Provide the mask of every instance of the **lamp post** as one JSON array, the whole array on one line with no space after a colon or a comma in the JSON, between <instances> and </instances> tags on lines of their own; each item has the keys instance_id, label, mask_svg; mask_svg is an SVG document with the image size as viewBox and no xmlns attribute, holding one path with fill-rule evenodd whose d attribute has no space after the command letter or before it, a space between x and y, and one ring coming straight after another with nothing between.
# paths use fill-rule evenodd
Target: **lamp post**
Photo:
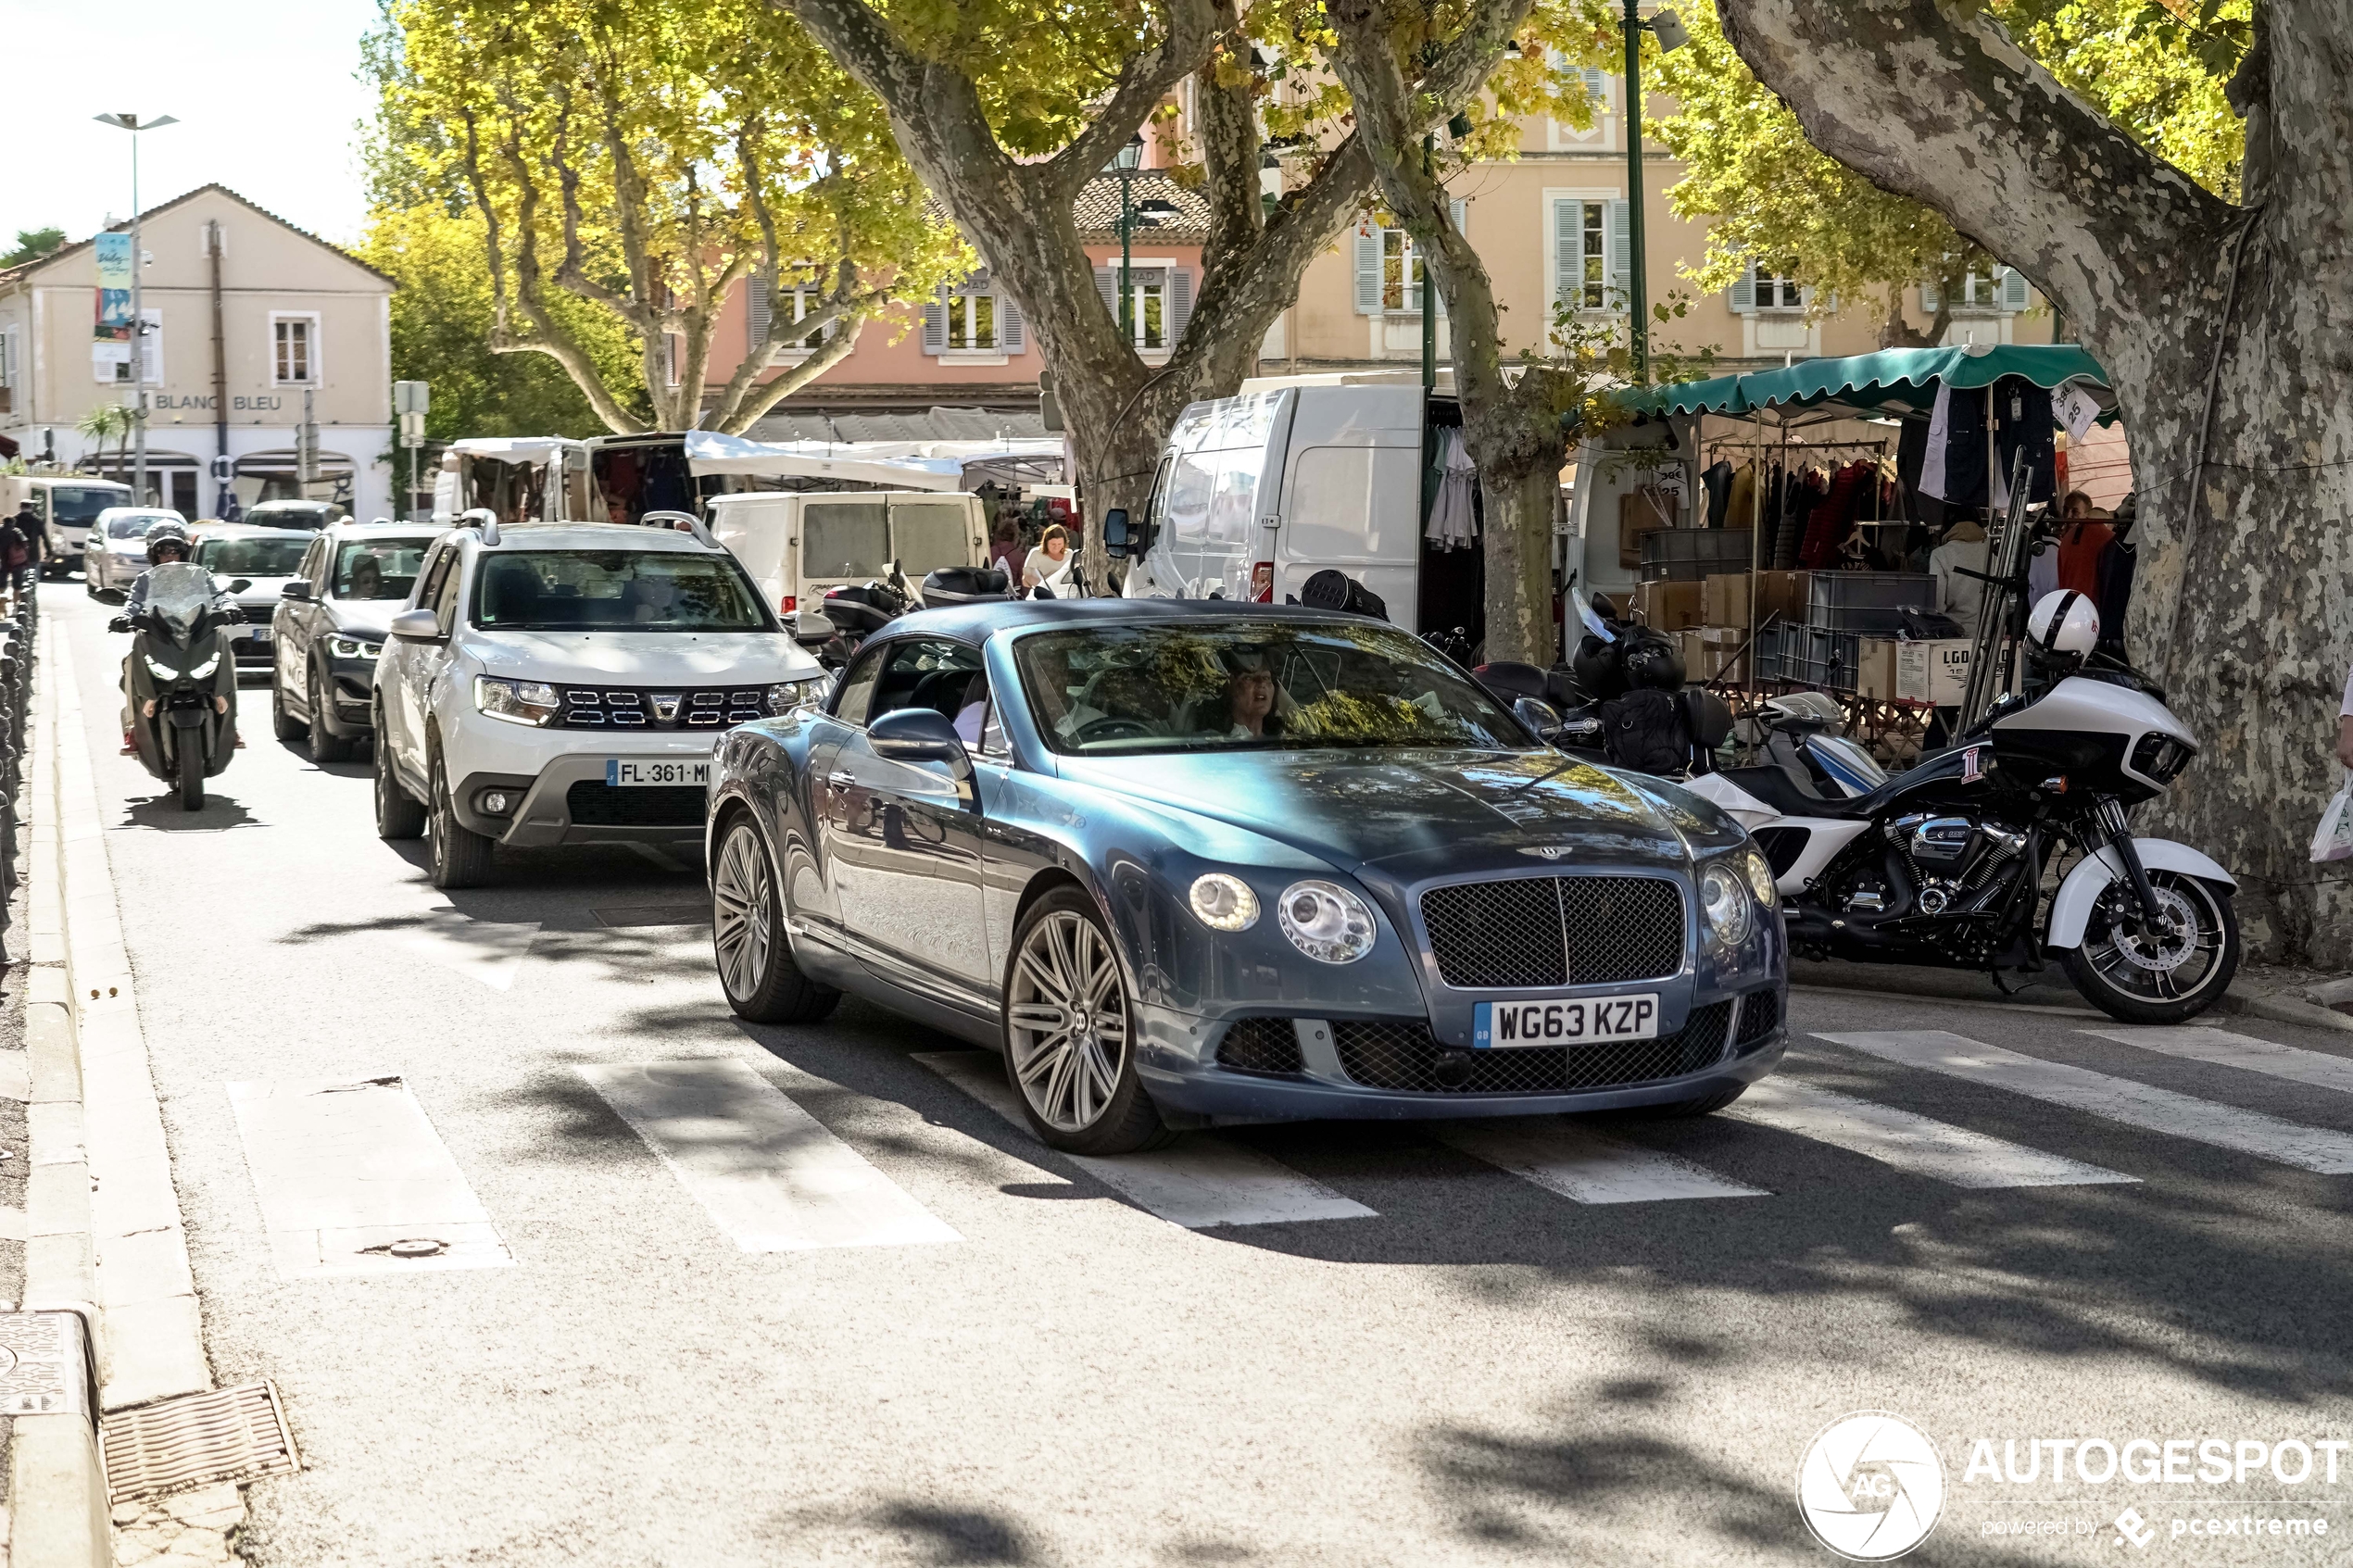
<instances>
[{"instance_id":1,"label":"lamp post","mask_svg":"<svg viewBox=\"0 0 2353 1568\"><path fill-rule=\"evenodd\" d=\"M144 119L133 112L99 114L95 120L132 132L132 362L134 400L132 417L135 449L133 475L134 505L146 506L146 413L144 344L145 332L143 307L142 281L145 263L138 188L138 132L178 123L175 117L164 115Z\"/></svg>"},{"instance_id":2,"label":"lamp post","mask_svg":"<svg viewBox=\"0 0 2353 1568\"><path fill-rule=\"evenodd\" d=\"M1144 141L1139 132L1115 155L1114 169L1119 179L1121 194L1121 218L1118 225L1122 246L1118 320L1123 337L1132 345L1134 334L1132 325L1131 240L1135 220L1131 185L1144 149Z\"/></svg>"},{"instance_id":3,"label":"lamp post","mask_svg":"<svg viewBox=\"0 0 2353 1568\"><path fill-rule=\"evenodd\" d=\"M1629 317L1631 355L1636 383L1647 383L1649 371L1649 342L1644 217L1645 198L1642 155L1641 36L1645 30L1656 34L1663 51L1670 52L1688 42L1688 33L1672 10L1661 10L1651 22L1643 22L1638 15L1638 0L1624 0L1623 15L1625 105L1625 129L1629 179Z\"/></svg>"}]
</instances>

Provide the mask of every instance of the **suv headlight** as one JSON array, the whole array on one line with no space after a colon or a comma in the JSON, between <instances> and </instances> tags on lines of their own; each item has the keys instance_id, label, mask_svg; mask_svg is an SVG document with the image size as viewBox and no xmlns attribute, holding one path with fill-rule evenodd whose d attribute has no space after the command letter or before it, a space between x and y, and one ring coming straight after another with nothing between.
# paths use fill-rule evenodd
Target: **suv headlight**
<instances>
[{"instance_id":1,"label":"suv headlight","mask_svg":"<svg viewBox=\"0 0 2353 1568\"><path fill-rule=\"evenodd\" d=\"M375 659L382 653L382 643L370 642L348 636L337 634L329 637L328 644L331 654L335 658L351 659L358 658Z\"/></svg>"},{"instance_id":2,"label":"suv headlight","mask_svg":"<svg viewBox=\"0 0 2353 1568\"><path fill-rule=\"evenodd\" d=\"M1713 935L1726 946L1737 945L1748 935L1753 924L1752 889L1743 884L1743 877L1736 869L1738 858L1728 858L1706 866L1699 877L1699 894L1705 921Z\"/></svg>"},{"instance_id":3,"label":"suv headlight","mask_svg":"<svg viewBox=\"0 0 2353 1568\"><path fill-rule=\"evenodd\" d=\"M1277 902L1278 924L1295 947L1313 960L1335 965L1355 961L1365 956L1374 945L1377 929L1371 909L1353 891L1323 880L1305 880L1288 886Z\"/></svg>"},{"instance_id":4,"label":"suv headlight","mask_svg":"<svg viewBox=\"0 0 2353 1568\"><path fill-rule=\"evenodd\" d=\"M766 696L766 710L772 716L779 716L819 701L823 696L825 681L823 676L802 681L780 683L769 686Z\"/></svg>"},{"instance_id":5,"label":"suv headlight","mask_svg":"<svg viewBox=\"0 0 2353 1568\"><path fill-rule=\"evenodd\" d=\"M544 683L478 676L473 681L473 697L478 710L486 716L519 724L543 726L552 721L561 708L559 695L553 686Z\"/></svg>"}]
</instances>

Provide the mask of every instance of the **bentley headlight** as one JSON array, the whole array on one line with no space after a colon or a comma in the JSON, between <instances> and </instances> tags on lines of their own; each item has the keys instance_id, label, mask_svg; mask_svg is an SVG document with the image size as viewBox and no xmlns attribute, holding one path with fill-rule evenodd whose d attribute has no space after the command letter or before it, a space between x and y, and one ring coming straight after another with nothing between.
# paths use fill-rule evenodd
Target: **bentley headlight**
<instances>
[{"instance_id":1,"label":"bentley headlight","mask_svg":"<svg viewBox=\"0 0 2353 1568\"><path fill-rule=\"evenodd\" d=\"M1295 947L1310 958L1329 964L1344 964L1363 958L1373 947L1377 929L1371 909L1355 894L1331 882L1309 880L1293 884L1284 891L1278 903L1278 924Z\"/></svg>"},{"instance_id":2,"label":"bentley headlight","mask_svg":"<svg viewBox=\"0 0 2353 1568\"><path fill-rule=\"evenodd\" d=\"M1219 932L1237 933L1250 929L1259 919L1260 908L1255 893L1245 882L1226 872L1208 872L1193 882L1189 898L1193 913L1207 926Z\"/></svg>"},{"instance_id":3,"label":"bentley headlight","mask_svg":"<svg viewBox=\"0 0 2353 1568\"><path fill-rule=\"evenodd\" d=\"M1750 889L1743 885L1742 879L1727 862L1720 861L1707 866L1699 878L1699 889L1702 909L1708 928L1718 941L1728 946L1738 945L1751 930L1753 906Z\"/></svg>"},{"instance_id":4,"label":"bentley headlight","mask_svg":"<svg viewBox=\"0 0 2353 1568\"><path fill-rule=\"evenodd\" d=\"M1744 853L1744 874L1760 905L1768 909L1778 908L1779 902L1774 875L1768 859L1753 846Z\"/></svg>"},{"instance_id":5,"label":"bentley headlight","mask_svg":"<svg viewBox=\"0 0 2353 1568\"><path fill-rule=\"evenodd\" d=\"M560 696L552 685L543 683L477 676L472 684L476 709L486 716L519 724L543 726L550 722L560 709Z\"/></svg>"}]
</instances>

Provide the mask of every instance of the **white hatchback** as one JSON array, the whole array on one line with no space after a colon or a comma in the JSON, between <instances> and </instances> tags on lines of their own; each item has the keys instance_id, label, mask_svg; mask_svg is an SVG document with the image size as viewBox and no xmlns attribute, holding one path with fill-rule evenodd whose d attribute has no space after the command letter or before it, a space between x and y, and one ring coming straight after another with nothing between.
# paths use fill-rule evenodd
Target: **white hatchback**
<instances>
[{"instance_id":1,"label":"white hatchback","mask_svg":"<svg viewBox=\"0 0 2353 1568\"><path fill-rule=\"evenodd\" d=\"M493 846L699 842L715 739L738 724L786 714L822 694L824 672L783 627L740 564L698 528L692 533L648 526L564 523L456 529L442 536L423 562L406 608L393 618L372 685L376 820L384 838L428 836L428 871L436 887L472 886L487 877Z\"/></svg>"}]
</instances>

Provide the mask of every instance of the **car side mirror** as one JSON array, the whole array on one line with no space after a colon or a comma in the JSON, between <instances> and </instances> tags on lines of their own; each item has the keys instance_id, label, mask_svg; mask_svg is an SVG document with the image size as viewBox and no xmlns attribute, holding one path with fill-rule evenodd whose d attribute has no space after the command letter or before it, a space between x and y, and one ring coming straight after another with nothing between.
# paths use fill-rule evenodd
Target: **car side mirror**
<instances>
[{"instance_id":1,"label":"car side mirror","mask_svg":"<svg viewBox=\"0 0 2353 1568\"><path fill-rule=\"evenodd\" d=\"M282 586L281 598L308 602L311 597L311 586L307 580L296 579L286 583Z\"/></svg>"},{"instance_id":2,"label":"car side mirror","mask_svg":"<svg viewBox=\"0 0 2353 1568\"><path fill-rule=\"evenodd\" d=\"M1103 536L1106 553L1113 559L1127 559L1131 552L1131 537L1127 509L1114 508L1104 513Z\"/></svg>"},{"instance_id":3,"label":"car side mirror","mask_svg":"<svg viewBox=\"0 0 2353 1568\"><path fill-rule=\"evenodd\" d=\"M414 608L402 611L391 618L387 629L390 637L409 642L438 642L442 635L437 618L433 610L422 608Z\"/></svg>"},{"instance_id":4,"label":"car side mirror","mask_svg":"<svg viewBox=\"0 0 2353 1568\"><path fill-rule=\"evenodd\" d=\"M946 762L961 794L968 800L972 797L973 768L963 741L947 718L933 709L915 707L892 711L874 721L867 732L869 745L877 756L904 763Z\"/></svg>"}]
</instances>

